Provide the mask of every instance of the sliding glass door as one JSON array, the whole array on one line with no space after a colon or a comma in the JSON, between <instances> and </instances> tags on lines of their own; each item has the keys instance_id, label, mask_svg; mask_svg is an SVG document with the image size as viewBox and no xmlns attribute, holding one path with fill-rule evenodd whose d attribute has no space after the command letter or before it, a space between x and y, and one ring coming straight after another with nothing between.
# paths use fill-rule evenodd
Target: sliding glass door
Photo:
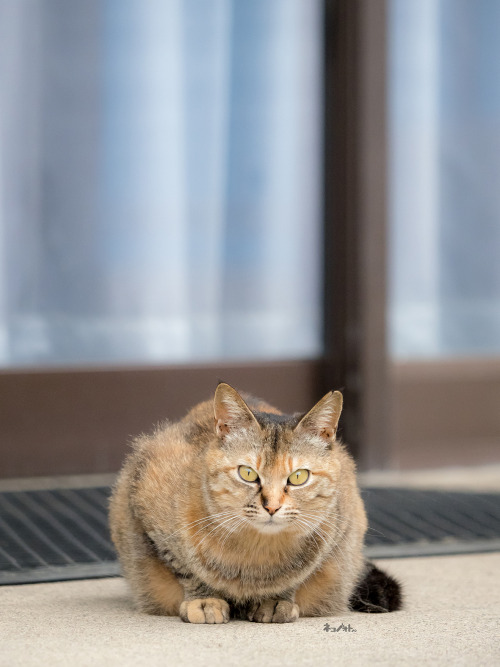
<instances>
[{"instance_id":1,"label":"sliding glass door","mask_svg":"<svg viewBox=\"0 0 500 667\"><path fill-rule=\"evenodd\" d=\"M38 2L1 0L1 48L0 203L0 363L3 368L81 366L91 364L164 364L209 361L314 358L321 354L321 110L322 6L319 0L234 1L42 0Z\"/></svg>"},{"instance_id":2,"label":"sliding glass door","mask_svg":"<svg viewBox=\"0 0 500 667\"><path fill-rule=\"evenodd\" d=\"M500 41L500 4L494 0L392 0L389 5L389 30L390 226L390 257L389 340L394 386L394 406L393 462L402 466L454 465L498 460L500 431L500 309Z\"/></svg>"},{"instance_id":3,"label":"sliding glass door","mask_svg":"<svg viewBox=\"0 0 500 667\"><path fill-rule=\"evenodd\" d=\"M162 419L180 417L189 406L209 396L220 378L267 398L286 410L307 409L322 390L319 368L323 347L322 316L322 173L323 3L319 0L165 0L18 0L0 0L0 476L116 470L127 449L127 439Z\"/></svg>"}]
</instances>

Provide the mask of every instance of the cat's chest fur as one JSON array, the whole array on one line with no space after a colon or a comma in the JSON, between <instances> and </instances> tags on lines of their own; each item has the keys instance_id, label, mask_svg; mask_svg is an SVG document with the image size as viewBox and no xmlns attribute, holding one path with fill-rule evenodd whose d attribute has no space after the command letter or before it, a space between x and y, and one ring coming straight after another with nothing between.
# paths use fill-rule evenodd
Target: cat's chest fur
<instances>
[{"instance_id":1,"label":"cat's chest fur","mask_svg":"<svg viewBox=\"0 0 500 667\"><path fill-rule=\"evenodd\" d=\"M178 576L186 580L194 576L199 578L230 599L243 602L256 596L271 596L300 585L316 570L325 557L325 551L332 550L332 546L310 538L302 540L297 535L267 536L263 539L259 534L239 536L226 539L222 545L215 535L200 535L196 527L181 537L177 534L170 534L160 531L148 531L147 535L153 546L156 556Z\"/></svg>"}]
</instances>

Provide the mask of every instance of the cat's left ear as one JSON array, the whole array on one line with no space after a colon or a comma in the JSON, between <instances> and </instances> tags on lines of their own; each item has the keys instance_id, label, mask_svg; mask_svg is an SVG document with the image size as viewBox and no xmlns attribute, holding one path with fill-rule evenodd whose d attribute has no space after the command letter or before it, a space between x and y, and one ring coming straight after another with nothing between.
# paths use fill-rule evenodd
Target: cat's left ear
<instances>
[{"instance_id":1,"label":"cat's left ear","mask_svg":"<svg viewBox=\"0 0 500 667\"><path fill-rule=\"evenodd\" d=\"M311 432L321 437L326 442L330 443L335 440L339 419L342 411L343 399L342 394L338 391L331 391L322 398L301 420L294 430L305 430Z\"/></svg>"}]
</instances>

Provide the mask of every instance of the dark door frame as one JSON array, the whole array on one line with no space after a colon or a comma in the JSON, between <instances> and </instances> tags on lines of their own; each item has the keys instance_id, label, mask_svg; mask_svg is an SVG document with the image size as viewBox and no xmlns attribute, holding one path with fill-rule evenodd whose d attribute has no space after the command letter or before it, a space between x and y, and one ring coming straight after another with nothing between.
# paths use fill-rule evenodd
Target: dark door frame
<instances>
[{"instance_id":1,"label":"dark door frame","mask_svg":"<svg viewBox=\"0 0 500 667\"><path fill-rule=\"evenodd\" d=\"M386 44L386 0L325 0L325 16L324 193L325 247L325 377L329 386L343 386L345 395L344 432L362 468L383 468L388 465L389 425L388 365L386 339L386 261L387 215Z\"/></svg>"}]
</instances>

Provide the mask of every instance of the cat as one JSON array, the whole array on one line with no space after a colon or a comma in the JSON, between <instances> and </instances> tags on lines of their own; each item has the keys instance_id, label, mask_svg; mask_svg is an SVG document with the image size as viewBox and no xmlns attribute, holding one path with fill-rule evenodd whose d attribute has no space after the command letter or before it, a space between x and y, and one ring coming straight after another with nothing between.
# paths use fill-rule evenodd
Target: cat
<instances>
[{"instance_id":1,"label":"cat","mask_svg":"<svg viewBox=\"0 0 500 667\"><path fill-rule=\"evenodd\" d=\"M123 570L139 609L151 614L179 615L183 621L194 623L227 623L232 617L257 622L292 622L300 616L340 615L350 609L368 612L394 611L401 607L401 589L399 583L364 559L362 552L367 519L356 481L354 461L336 435L343 400L341 392L329 392L306 415L286 415L269 405L220 382L213 400L196 405L180 422L163 424L151 435L139 436L114 486L110 504L110 528Z\"/></svg>"}]
</instances>

